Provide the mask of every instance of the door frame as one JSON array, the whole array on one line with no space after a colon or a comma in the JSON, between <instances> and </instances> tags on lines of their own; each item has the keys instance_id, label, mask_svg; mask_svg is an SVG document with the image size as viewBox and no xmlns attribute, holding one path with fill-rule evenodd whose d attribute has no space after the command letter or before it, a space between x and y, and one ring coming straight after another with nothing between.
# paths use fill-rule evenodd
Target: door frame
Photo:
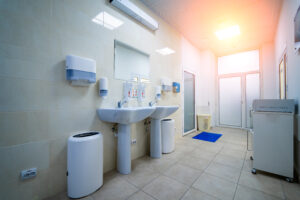
<instances>
[{"instance_id":1,"label":"door frame","mask_svg":"<svg viewBox=\"0 0 300 200\"><path fill-rule=\"evenodd\" d=\"M182 77L182 81L183 87L182 85L183 91L182 100L183 104L182 121L182 136L184 136L197 130L196 112L196 81L197 77L195 72L189 69L183 69ZM193 75L194 75L194 117L195 121L194 125L194 129L190 130L191 131L184 132L184 97L185 93L184 88L184 74L185 72L189 73Z\"/></svg>"},{"instance_id":2,"label":"door frame","mask_svg":"<svg viewBox=\"0 0 300 200\"><path fill-rule=\"evenodd\" d=\"M246 76L249 74L259 74L259 98L261 98L261 74L260 70L254 70L256 71L241 72L237 73L225 74L218 75L217 82L218 80L218 126L222 127L237 128L246 128L247 119L246 104L247 106L246 93ZM225 125L220 123L221 119L220 118L220 79L223 78L232 78L234 77L240 77L241 79L241 126L239 126Z\"/></svg>"},{"instance_id":3,"label":"door frame","mask_svg":"<svg viewBox=\"0 0 300 200\"><path fill-rule=\"evenodd\" d=\"M259 99L261 99L261 89L262 91L261 82L261 76L260 71L254 72L256 71L251 71L253 72L248 73L250 72L246 72L244 75L244 85L245 89L244 87L245 92L244 99L245 97L244 102L245 102L244 106L245 112L244 111L245 117L245 121L244 128L247 128L247 122L248 118L247 111L247 92L246 87L247 89L247 83L246 76L250 74L258 74L259 76Z\"/></svg>"},{"instance_id":4,"label":"door frame","mask_svg":"<svg viewBox=\"0 0 300 200\"><path fill-rule=\"evenodd\" d=\"M288 85L287 84L287 64L288 60L287 56L287 52L286 48L285 48L280 58L278 66L278 70L279 90L279 99L281 99L281 85L280 70L280 66L281 62L283 62L284 68L284 77L285 81L284 83L285 91L284 98L285 96L284 100L285 99L289 98L287 96Z\"/></svg>"}]
</instances>

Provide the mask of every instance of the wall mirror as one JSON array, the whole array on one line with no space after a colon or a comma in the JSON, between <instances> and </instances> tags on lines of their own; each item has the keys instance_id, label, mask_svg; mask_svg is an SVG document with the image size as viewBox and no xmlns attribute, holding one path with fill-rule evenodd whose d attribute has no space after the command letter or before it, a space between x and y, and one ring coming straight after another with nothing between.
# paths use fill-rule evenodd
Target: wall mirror
<instances>
[{"instance_id":1,"label":"wall mirror","mask_svg":"<svg viewBox=\"0 0 300 200\"><path fill-rule=\"evenodd\" d=\"M114 75L115 79L127 80L136 81L139 79L143 82L148 82L149 80L150 66L150 56L147 54L135 48L116 40L114 42Z\"/></svg>"}]
</instances>

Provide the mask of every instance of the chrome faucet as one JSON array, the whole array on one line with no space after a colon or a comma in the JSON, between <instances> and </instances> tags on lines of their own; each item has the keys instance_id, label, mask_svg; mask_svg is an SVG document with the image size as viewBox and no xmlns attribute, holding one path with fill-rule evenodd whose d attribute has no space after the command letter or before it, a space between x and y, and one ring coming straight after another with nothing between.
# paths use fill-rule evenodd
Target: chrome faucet
<instances>
[{"instance_id":1,"label":"chrome faucet","mask_svg":"<svg viewBox=\"0 0 300 200\"><path fill-rule=\"evenodd\" d=\"M158 102L158 98L156 96L155 99L153 101L149 102L149 106L151 107L157 103Z\"/></svg>"},{"instance_id":2,"label":"chrome faucet","mask_svg":"<svg viewBox=\"0 0 300 200\"><path fill-rule=\"evenodd\" d=\"M122 108L124 104L128 102L128 99L124 98L122 100L118 101L118 108Z\"/></svg>"},{"instance_id":3,"label":"chrome faucet","mask_svg":"<svg viewBox=\"0 0 300 200\"><path fill-rule=\"evenodd\" d=\"M122 108L125 103L128 103L129 99L128 99L130 96L132 87L132 83L130 83L126 81L127 82L123 83L123 99L119 101L118 102L118 108Z\"/></svg>"}]
</instances>

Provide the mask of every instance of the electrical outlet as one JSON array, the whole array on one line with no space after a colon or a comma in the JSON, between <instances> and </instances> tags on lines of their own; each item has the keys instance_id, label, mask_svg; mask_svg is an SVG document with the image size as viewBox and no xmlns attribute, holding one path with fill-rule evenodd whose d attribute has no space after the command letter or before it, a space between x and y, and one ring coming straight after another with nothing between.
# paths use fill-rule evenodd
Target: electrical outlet
<instances>
[{"instance_id":1,"label":"electrical outlet","mask_svg":"<svg viewBox=\"0 0 300 200\"><path fill-rule=\"evenodd\" d=\"M30 169L26 169L21 171L21 179L24 180L28 179L33 178L37 175L37 168L32 168Z\"/></svg>"},{"instance_id":2,"label":"electrical outlet","mask_svg":"<svg viewBox=\"0 0 300 200\"><path fill-rule=\"evenodd\" d=\"M137 140L136 139L132 139L131 144L133 145L137 143Z\"/></svg>"}]
</instances>

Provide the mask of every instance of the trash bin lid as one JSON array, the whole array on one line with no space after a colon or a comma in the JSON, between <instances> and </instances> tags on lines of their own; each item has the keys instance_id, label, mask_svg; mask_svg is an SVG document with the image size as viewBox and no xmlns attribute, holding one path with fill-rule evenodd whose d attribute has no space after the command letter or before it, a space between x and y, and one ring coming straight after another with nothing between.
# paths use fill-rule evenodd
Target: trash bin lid
<instances>
[{"instance_id":1,"label":"trash bin lid","mask_svg":"<svg viewBox=\"0 0 300 200\"><path fill-rule=\"evenodd\" d=\"M99 134L99 132L87 132L85 133L77 134L72 137L79 138L93 136Z\"/></svg>"},{"instance_id":2,"label":"trash bin lid","mask_svg":"<svg viewBox=\"0 0 300 200\"><path fill-rule=\"evenodd\" d=\"M164 119L161 121L171 121L173 119Z\"/></svg>"}]
</instances>

